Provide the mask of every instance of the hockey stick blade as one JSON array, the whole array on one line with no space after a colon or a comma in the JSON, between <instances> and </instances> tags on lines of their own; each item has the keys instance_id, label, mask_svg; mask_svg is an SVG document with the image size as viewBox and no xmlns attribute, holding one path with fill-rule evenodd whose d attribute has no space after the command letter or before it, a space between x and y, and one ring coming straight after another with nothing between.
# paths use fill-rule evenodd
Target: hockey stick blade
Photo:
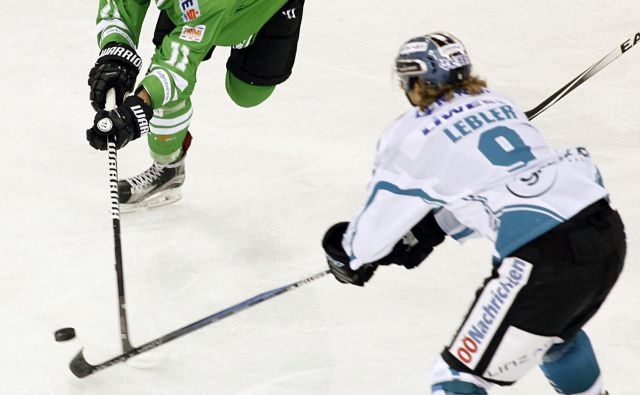
<instances>
[{"instance_id":1,"label":"hockey stick blade","mask_svg":"<svg viewBox=\"0 0 640 395\"><path fill-rule=\"evenodd\" d=\"M74 375L79 378L83 378L106 368L123 362L137 355L153 349L185 335L212 323L223 319L262 302L311 282L328 274L330 270L326 270L296 282L262 293L185 326L156 339L150 341L138 347L134 347L111 359L99 364L95 365L90 364L84 357L83 348L78 352L69 364L69 368Z\"/></svg>"},{"instance_id":2,"label":"hockey stick blade","mask_svg":"<svg viewBox=\"0 0 640 395\"><path fill-rule=\"evenodd\" d=\"M636 44L640 42L640 32L636 33L630 38L626 40L615 49L603 58L594 64L557 91L534 108L524 113L531 120L564 97L616 59L624 53L633 48Z\"/></svg>"}]
</instances>

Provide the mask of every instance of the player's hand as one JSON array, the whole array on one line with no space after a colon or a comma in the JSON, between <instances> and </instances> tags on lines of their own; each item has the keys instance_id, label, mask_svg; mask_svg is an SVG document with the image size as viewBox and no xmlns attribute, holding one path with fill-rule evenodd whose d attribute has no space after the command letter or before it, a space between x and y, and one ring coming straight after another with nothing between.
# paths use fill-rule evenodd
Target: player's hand
<instances>
[{"instance_id":1,"label":"player's hand","mask_svg":"<svg viewBox=\"0 0 640 395\"><path fill-rule=\"evenodd\" d=\"M356 270L352 270L349 265L349 258L342 246L342 238L348 226L348 222L342 222L334 225L327 230L324 236L322 243L323 249L325 250L327 262L330 270L337 280L343 283L349 283L359 286L363 286L373 275L377 267L376 265L366 264Z\"/></svg>"},{"instance_id":2,"label":"player's hand","mask_svg":"<svg viewBox=\"0 0 640 395\"><path fill-rule=\"evenodd\" d=\"M137 76L141 68L142 62L136 51L127 45L116 43L109 43L101 52L94 66L90 71L88 81L90 88L90 98L92 106L97 111L105 108L106 94L112 87L116 93L116 104L121 106L125 94L133 90Z\"/></svg>"},{"instance_id":3,"label":"player's hand","mask_svg":"<svg viewBox=\"0 0 640 395\"><path fill-rule=\"evenodd\" d=\"M404 267L408 269L414 268L421 264L433 250L435 246L443 242L446 233L440 228L435 219L435 218L432 210L400 240L396 244L393 249L388 255L375 263L382 265L396 264Z\"/></svg>"},{"instance_id":4,"label":"player's hand","mask_svg":"<svg viewBox=\"0 0 640 395\"><path fill-rule=\"evenodd\" d=\"M99 110L96 114L93 125L86 133L87 139L90 145L94 148L100 150L106 150L110 136L115 136L116 144L116 149L122 148L129 142L140 137L143 134L149 131L149 121L153 114L151 107L140 98L136 96L128 96L122 105L111 111Z\"/></svg>"}]
</instances>

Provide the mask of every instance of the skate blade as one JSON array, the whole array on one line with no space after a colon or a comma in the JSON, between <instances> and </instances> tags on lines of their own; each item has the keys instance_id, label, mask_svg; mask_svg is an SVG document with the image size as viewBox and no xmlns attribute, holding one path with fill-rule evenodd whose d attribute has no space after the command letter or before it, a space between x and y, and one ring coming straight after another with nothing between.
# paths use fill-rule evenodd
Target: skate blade
<instances>
[{"instance_id":1,"label":"skate blade","mask_svg":"<svg viewBox=\"0 0 640 395\"><path fill-rule=\"evenodd\" d=\"M162 206L174 203L182 198L180 188L174 188L165 190L153 195L147 199L140 202L128 204L126 203L120 203L120 213L127 213L140 210L146 208L153 208Z\"/></svg>"}]
</instances>

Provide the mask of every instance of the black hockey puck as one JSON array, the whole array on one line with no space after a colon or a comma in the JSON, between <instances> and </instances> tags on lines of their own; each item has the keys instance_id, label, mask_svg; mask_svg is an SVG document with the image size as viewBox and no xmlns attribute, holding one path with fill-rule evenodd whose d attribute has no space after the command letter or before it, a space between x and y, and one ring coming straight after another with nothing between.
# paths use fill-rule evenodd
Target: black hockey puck
<instances>
[{"instance_id":1,"label":"black hockey puck","mask_svg":"<svg viewBox=\"0 0 640 395\"><path fill-rule=\"evenodd\" d=\"M62 328L56 331L55 334L55 340L59 342L71 340L71 339L75 338L75 329L70 327L65 327L67 328Z\"/></svg>"}]
</instances>

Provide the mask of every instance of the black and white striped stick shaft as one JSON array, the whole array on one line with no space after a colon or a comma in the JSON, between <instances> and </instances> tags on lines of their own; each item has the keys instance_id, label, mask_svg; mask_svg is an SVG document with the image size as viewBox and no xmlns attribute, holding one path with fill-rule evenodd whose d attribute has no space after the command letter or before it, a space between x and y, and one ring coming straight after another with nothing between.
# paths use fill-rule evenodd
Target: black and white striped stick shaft
<instances>
[{"instance_id":1,"label":"black and white striped stick shaft","mask_svg":"<svg viewBox=\"0 0 640 395\"><path fill-rule=\"evenodd\" d=\"M120 212L119 208L118 187L117 151L116 149L115 136L111 136L108 142L109 174L109 179L111 206L111 213L114 239L115 267L117 279L118 302L120 329L120 334L123 351L126 352L133 348L130 342L129 337L126 302L125 295L123 265L120 232ZM115 90L111 89L107 92L105 109L110 110L116 108L116 101Z\"/></svg>"},{"instance_id":2,"label":"black and white striped stick shaft","mask_svg":"<svg viewBox=\"0 0 640 395\"><path fill-rule=\"evenodd\" d=\"M94 365L88 363L84 356L82 348L70 363L69 368L76 377L83 378L96 372L117 364L121 363L137 355L151 350L178 338L193 332L210 324L221 320L277 296L302 286L316 280L329 274L330 270L325 270L296 282L279 287L262 293L196 321L158 338L152 340L138 347L133 348L104 362Z\"/></svg>"},{"instance_id":3,"label":"black and white striped stick shaft","mask_svg":"<svg viewBox=\"0 0 640 395\"><path fill-rule=\"evenodd\" d=\"M626 40L610 53L587 69L534 108L524 113L531 120L564 97L573 90L579 86L627 51L634 47L640 40L640 32L634 34L631 38Z\"/></svg>"}]
</instances>

